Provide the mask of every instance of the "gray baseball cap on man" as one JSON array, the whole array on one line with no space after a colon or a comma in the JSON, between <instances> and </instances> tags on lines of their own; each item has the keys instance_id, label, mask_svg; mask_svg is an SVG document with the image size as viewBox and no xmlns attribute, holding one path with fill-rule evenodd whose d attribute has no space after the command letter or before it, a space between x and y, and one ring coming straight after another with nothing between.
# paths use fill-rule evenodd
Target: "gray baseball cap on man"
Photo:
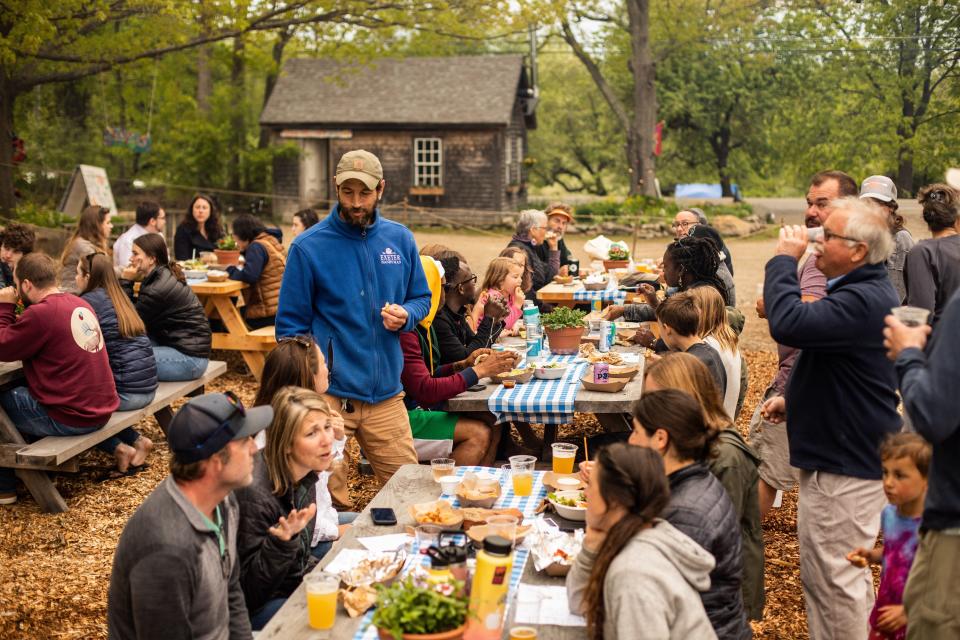
<instances>
[{"instance_id":1,"label":"gray baseball cap on man","mask_svg":"<svg viewBox=\"0 0 960 640\"><path fill-rule=\"evenodd\" d=\"M336 185L339 186L348 179L357 179L370 189L375 189L383 178L383 170L379 159L373 154L364 150L353 150L344 154L338 163L335 176Z\"/></svg>"},{"instance_id":2,"label":"gray baseball cap on man","mask_svg":"<svg viewBox=\"0 0 960 640\"><path fill-rule=\"evenodd\" d=\"M234 392L212 393L193 398L184 405L172 420L167 433L168 444L176 460L184 465L207 459L224 448L230 441L243 439L254 435L269 426L273 418L273 409L268 405L246 409Z\"/></svg>"},{"instance_id":3,"label":"gray baseball cap on man","mask_svg":"<svg viewBox=\"0 0 960 640\"><path fill-rule=\"evenodd\" d=\"M862 183L859 198L873 198L885 202L890 202L897 199L897 190L896 186L892 180L886 176L880 175L867 177Z\"/></svg>"}]
</instances>

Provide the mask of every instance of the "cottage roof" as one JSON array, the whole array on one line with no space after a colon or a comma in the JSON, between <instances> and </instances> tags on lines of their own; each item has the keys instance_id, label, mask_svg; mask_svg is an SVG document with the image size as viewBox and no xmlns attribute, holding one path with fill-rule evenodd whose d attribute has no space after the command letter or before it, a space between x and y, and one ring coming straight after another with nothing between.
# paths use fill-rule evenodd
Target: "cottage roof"
<instances>
[{"instance_id":1,"label":"cottage roof","mask_svg":"<svg viewBox=\"0 0 960 640\"><path fill-rule=\"evenodd\" d=\"M509 125L518 92L529 86L521 55L484 55L450 57L385 58L359 63L327 59L299 58L287 61L260 119L261 125L321 125L326 126L379 125Z\"/></svg>"}]
</instances>

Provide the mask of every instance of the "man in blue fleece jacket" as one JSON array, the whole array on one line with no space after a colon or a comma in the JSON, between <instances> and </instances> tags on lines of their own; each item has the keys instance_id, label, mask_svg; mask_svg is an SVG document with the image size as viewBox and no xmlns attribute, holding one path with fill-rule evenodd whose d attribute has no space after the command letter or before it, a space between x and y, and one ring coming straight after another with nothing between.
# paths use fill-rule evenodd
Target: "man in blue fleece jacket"
<instances>
[{"instance_id":1,"label":"man in blue fleece jacket","mask_svg":"<svg viewBox=\"0 0 960 640\"><path fill-rule=\"evenodd\" d=\"M832 202L832 212L823 225L823 241L816 246L816 265L827 278L827 296L815 302L802 303L796 263L807 247L807 229L796 227L782 229L776 255L766 265L764 296L771 335L777 342L801 350L786 388L785 401L791 465L800 469L798 517L801 574L811 639L866 640L874 594L872 574L845 561L846 546L873 548L879 529L881 512L886 503L881 477L880 443L887 434L900 430L895 373L883 347L884 317L900 302L883 265L894 245L884 215L872 205L848 197Z\"/></svg>"},{"instance_id":2,"label":"man in blue fleece jacket","mask_svg":"<svg viewBox=\"0 0 960 640\"><path fill-rule=\"evenodd\" d=\"M413 235L406 227L382 217L377 206L385 186L381 164L374 154L356 149L340 158L334 180L338 202L327 217L294 239L288 253L276 319L276 338L310 333L326 355L331 377L327 401L342 415L347 432L356 436L380 483L386 482L401 465L418 463L407 413L402 400L401 372L403 361L398 332L412 331L430 310L431 297Z\"/></svg>"},{"instance_id":3,"label":"man in blue fleece jacket","mask_svg":"<svg viewBox=\"0 0 960 640\"><path fill-rule=\"evenodd\" d=\"M955 389L960 371L960 293L956 292L948 302L938 323L936 336L924 352L931 327L925 324L915 328L907 327L892 315L887 317L886 342L889 357L894 359L905 409L915 429L933 445L933 453L921 529L921 539L903 596L908 620L908 638L955 638L960 627L960 611L957 600L960 589L960 508L960 396Z\"/></svg>"}]
</instances>

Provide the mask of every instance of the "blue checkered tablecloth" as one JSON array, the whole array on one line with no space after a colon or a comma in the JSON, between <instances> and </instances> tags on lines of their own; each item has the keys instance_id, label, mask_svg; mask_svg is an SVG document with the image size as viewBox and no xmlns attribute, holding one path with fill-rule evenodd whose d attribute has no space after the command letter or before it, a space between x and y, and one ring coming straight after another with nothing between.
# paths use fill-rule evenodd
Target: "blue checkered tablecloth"
<instances>
[{"instance_id":1,"label":"blue checkered tablecloth","mask_svg":"<svg viewBox=\"0 0 960 640\"><path fill-rule=\"evenodd\" d=\"M534 518L537 507L546 496L548 490L543 483L544 471L534 471L533 488L530 496L523 497L514 495L509 474L503 470L472 466L456 467L456 475L461 477L468 471L479 473L489 473L497 476L503 489L501 497L493 507L498 508L516 508L523 512L525 520ZM520 548L515 550L508 595L509 603L519 585L529 554L528 549ZM370 609L364 616L352 640L377 640L377 629L371 624L374 610ZM409 571L417 563L426 563L430 558L420 554L415 541L411 550L412 561L407 564L404 571ZM452 503L455 507L459 507L459 501L455 498ZM463 540L454 540L457 544Z\"/></svg>"},{"instance_id":2,"label":"blue checkered tablecloth","mask_svg":"<svg viewBox=\"0 0 960 640\"><path fill-rule=\"evenodd\" d=\"M584 289L578 289L573 292L573 301L594 301L598 300L603 301L614 302L621 305L625 302L627 292L619 290L606 290L592 291Z\"/></svg>"},{"instance_id":3,"label":"blue checkered tablecloth","mask_svg":"<svg viewBox=\"0 0 960 640\"><path fill-rule=\"evenodd\" d=\"M580 381L588 364L575 356L549 356L545 362L562 362L570 365L562 378L554 380L541 380L533 377L528 383L516 385L512 390L499 385L488 400L488 408L497 418L497 422L518 421L552 424L562 424L572 422L574 415L574 406L576 395L581 386Z\"/></svg>"}]
</instances>

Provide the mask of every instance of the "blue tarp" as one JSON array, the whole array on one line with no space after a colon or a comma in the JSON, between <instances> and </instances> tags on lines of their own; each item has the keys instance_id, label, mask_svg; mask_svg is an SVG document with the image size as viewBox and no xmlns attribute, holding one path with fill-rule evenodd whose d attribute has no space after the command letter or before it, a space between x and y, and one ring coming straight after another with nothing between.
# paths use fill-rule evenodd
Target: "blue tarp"
<instances>
[{"instance_id":1,"label":"blue tarp","mask_svg":"<svg viewBox=\"0 0 960 640\"><path fill-rule=\"evenodd\" d=\"M695 183L691 184L676 184L675 197L680 198L722 198L722 193L721 184L716 184Z\"/></svg>"}]
</instances>

